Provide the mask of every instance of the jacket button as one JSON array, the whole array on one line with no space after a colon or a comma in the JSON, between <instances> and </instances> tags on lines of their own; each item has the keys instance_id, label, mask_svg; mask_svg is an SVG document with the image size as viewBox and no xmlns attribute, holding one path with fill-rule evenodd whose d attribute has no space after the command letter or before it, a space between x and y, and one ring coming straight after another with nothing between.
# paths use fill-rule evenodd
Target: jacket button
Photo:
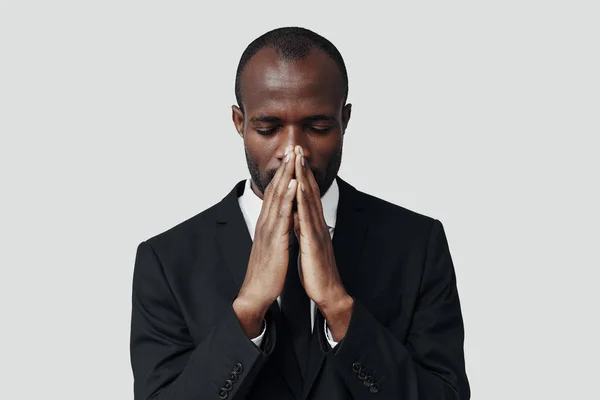
<instances>
[{"instance_id":1,"label":"jacket button","mask_svg":"<svg viewBox=\"0 0 600 400\"><path fill-rule=\"evenodd\" d=\"M238 378L238 376L235 372L231 372L233 373L230 373L228 377L230 381L234 383L237 382Z\"/></svg>"},{"instance_id":2,"label":"jacket button","mask_svg":"<svg viewBox=\"0 0 600 400\"><path fill-rule=\"evenodd\" d=\"M232 381L228 379L228 380L225 381L225 385L222 387L227 391L231 391L233 389L233 385Z\"/></svg>"},{"instance_id":3,"label":"jacket button","mask_svg":"<svg viewBox=\"0 0 600 400\"><path fill-rule=\"evenodd\" d=\"M358 379L360 380L364 380L367 376L367 372L364 370L362 370L358 372Z\"/></svg>"},{"instance_id":4,"label":"jacket button","mask_svg":"<svg viewBox=\"0 0 600 400\"><path fill-rule=\"evenodd\" d=\"M227 398L229 393L227 391L225 388L221 388L219 391L219 398L221 399L225 399Z\"/></svg>"},{"instance_id":5,"label":"jacket button","mask_svg":"<svg viewBox=\"0 0 600 400\"><path fill-rule=\"evenodd\" d=\"M352 364L352 368L354 372L359 372L362 368L362 366L360 362L355 362Z\"/></svg>"},{"instance_id":6,"label":"jacket button","mask_svg":"<svg viewBox=\"0 0 600 400\"><path fill-rule=\"evenodd\" d=\"M378 392L380 388L379 384L375 383L373 383L369 388L370 392L372 393L376 393Z\"/></svg>"},{"instance_id":7,"label":"jacket button","mask_svg":"<svg viewBox=\"0 0 600 400\"><path fill-rule=\"evenodd\" d=\"M234 366L233 371L234 372L239 375L240 374L243 372L243 367L241 363L239 362Z\"/></svg>"},{"instance_id":8,"label":"jacket button","mask_svg":"<svg viewBox=\"0 0 600 400\"><path fill-rule=\"evenodd\" d=\"M373 383L373 377L370 375L368 375L363 382L364 385L368 387L370 387Z\"/></svg>"}]
</instances>

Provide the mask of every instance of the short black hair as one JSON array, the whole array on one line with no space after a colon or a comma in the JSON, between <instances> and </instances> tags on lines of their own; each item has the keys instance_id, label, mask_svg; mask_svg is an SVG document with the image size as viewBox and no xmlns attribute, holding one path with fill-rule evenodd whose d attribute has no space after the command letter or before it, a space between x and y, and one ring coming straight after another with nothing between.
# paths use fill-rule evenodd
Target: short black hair
<instances>
[{"instance_id":1,"label":"short black hair","mask_svg":"<svg viewBox=\"0 0 600 400\"><path fill-rule=\"evenodd\" d=\"M235 94L238 105L243 112L244 110L242 102L241 83L241 75L245 67L251 58L260 50L268 47L273 48L281 59L287 62L305 58L311 49L316 48L325 52L337 65L342 75L343 91L343 106L346 102L348 94L348 77L346 67L343 59L337 48L328 40L322 36L310 30L300 27L282 27L267 32L260 36L250 43L243 53L237 68L235 83Z\"/></svg>"}]
</instances>

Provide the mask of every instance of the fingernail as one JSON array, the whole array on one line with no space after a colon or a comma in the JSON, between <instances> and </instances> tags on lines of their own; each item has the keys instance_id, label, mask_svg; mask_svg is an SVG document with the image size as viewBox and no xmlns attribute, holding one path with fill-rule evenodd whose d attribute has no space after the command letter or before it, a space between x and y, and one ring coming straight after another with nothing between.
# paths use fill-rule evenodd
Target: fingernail
<instances>
[{"instance_id":1,"label":"fingernail","mask_svg":"<svg viewBox=\"0 0 600 400\"><path fill-rule=\"evenodd\" d=\"M302 156L304 156L303 148L300 146L299 147L299 151Z\"/></svg>"},{"instance_id":2,"label":"fingernail","mask_svg":"<svg viewBox=\"0 0 600 400\"><path fill-rule=\"evenodd\" d=\"M286 148L284 156L285 155L287 155L290 151L292 147L290 146L292 145L288 145Z\"/></svg>"},{"instance_id":3,"label":"fingernail","mask_svg":"<svg viewBox=\"0 0 600 400\"><path fill-rule=\"evenodd\" d=\"M289 159L290 161L291 153L287 153L287 155L285 157L284 162L287 163L288 163Z\"/></svg>"},{"instance_id":4,"label":"fingernail","mask_svg":"<svg viewBox=\"0 0 600 400\"><path fill-rule=\"evenodd\" d=\"M304 190L304 184L302 183L300 183L300 187L303 192Z\"/></svg>"},{"instance_id":5,"label":"fingernail","mask_svg":"<svg viewBox=\"0 0 600 400\"><path fill-rule=\"evenodd\" d=\"M301 163L304 168L305 163L304 158L305 157L301 156Z\"/></svg>"},{"instance_id":6,"label":"fingernail","mask_svg":"<svg viewBox=\"0 0 600 400\"><path fill-rule=\"evenodd\" d=\"M293 183L293 179L291 180L290 181L288 185L288 189L290 189L292 187Z\"/></svg>"}]
</instances>

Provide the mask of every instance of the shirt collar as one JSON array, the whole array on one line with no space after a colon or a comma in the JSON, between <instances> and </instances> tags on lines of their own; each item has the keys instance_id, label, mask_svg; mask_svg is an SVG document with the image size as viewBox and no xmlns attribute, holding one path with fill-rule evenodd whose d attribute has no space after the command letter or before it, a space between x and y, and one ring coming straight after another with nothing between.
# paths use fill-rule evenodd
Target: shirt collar
<instances>
[{"instance_id":1,"label":"shirt collar","mask_svg":"<svg viewBox=\"0 0 600 400\"><path fill-rule=\"evenodd\" d=\"M249 228L252 234L254 233L255 227L262 208L262 204L263 200L258 197L251 188L251 177L246 179L244 191L238 200L241 209L245 219L250 224ZM339 198L339 187L336 179L335 178L329 188L321 198L325 222L330 230L335 228Z\"/></svg>"}]
</instances>

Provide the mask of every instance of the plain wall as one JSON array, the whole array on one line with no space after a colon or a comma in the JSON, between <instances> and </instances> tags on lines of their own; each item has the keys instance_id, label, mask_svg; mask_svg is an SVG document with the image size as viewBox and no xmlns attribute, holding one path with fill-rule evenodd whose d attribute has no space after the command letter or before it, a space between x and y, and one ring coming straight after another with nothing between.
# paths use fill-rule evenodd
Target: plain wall
<instances>
[{"instance_id":1,"label":"plain wall","mask_svg":"<svg viewBox=\"0 0 600 400\"><path fill-rule=\"evenodd\" d=\"M301 25L329 38L344 56L349 74L352 115L345 137L341 176L358 189L442 221L455 265L466 331L465 352L473 399L585 399L597 395L599 316L599 189L600 79L598 6L592 1L419 2L415 4L326 2L211 2L209 6L197 1L119 1L1 1L0 6L0 134L1 216L0 334L2 398L132 399L132 378L129 353L132 272L136 245L220 201L238 181L248 176L242 141L231 122L235 70L243 49L257 36L278 26Z\"/></svg>"}]
</instances>

